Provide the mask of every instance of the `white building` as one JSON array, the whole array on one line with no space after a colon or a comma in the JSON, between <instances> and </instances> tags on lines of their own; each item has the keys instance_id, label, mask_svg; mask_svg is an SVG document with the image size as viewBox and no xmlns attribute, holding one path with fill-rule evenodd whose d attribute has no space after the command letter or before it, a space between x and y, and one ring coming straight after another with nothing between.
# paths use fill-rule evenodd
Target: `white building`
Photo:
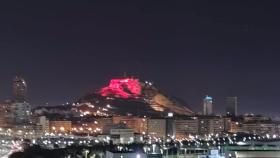
<instances>
[{"instance_id":1,"label":"white building","mask_svg":"<svg viewBox=\"0 0 280 158\"><path fill-rule=\"evenodd\" d=\"M213 98L209 96L206 96L204 100L203 107L203 114L206 115L213 115Z\"/></svg>"}]
</instances>

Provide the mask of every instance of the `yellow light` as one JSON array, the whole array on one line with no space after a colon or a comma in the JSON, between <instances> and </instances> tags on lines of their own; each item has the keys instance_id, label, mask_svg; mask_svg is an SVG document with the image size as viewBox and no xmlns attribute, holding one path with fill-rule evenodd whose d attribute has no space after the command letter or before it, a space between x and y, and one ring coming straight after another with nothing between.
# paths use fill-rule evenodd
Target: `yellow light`
<instances>
[{"instance_id":1,"label":"yellow light","mask_svg":"<svg viewBox=\"0 0 280 158\"><path fill-rule=\"evenodd\" d=\"M64 127L60 127L60 131L65 131L65 128Z\"/></svg>"}]
</instances>

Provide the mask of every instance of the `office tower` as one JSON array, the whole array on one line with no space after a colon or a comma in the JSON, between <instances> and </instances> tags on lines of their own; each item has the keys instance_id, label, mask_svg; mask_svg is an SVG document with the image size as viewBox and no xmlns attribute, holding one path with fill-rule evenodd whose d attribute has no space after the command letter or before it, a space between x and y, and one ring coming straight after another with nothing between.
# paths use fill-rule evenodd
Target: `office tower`
<instances>
[{"instance_id":1,"label":"office tower","mask_svg":"<svg viewBox=\"0 0 280 158\"><path fill-rule=\"evenodd\" d=\"M20 103L26 102L27 89L27 85L25 81L22 77L16 76L14 80L13 81L13 90L14 98L15 102L22 102Z\"/></svg>"},{"instance_id":2,"label":"office tower","mask_svg":"<svg viewBox=\"0 0 280 158\"><path fill-rule=\"evenodd\" d=\"M226 115L229 116L237 116L237 97L227 97L226 100Z\"/></svg>"},{"instance_id":3,"label":"office tower","mask_svg":"<svg viewBox=\"0 0 280 158\"><path fill-rule=\"evenodd\" d=\"M25 81L22 77L16 76L14 80L13 81L13 87L14 101L11 106L11 111L13 118L13 123L16 124L25 124L30 123L31 111L31 107L29 103L27 103L27 98L26 100L27 92L27 85Z\"/></svg>"},{"instance_id":4,"label":"office tower","mask_svg":"<svg viewBox=\"0 0 280 158\"><path fill-rule=\"evenodd\" d=\"M203 107L203 114L206 115L212 115L213 113L213 98L207 95L204 100Z\"/></svg>"}]
</instances>

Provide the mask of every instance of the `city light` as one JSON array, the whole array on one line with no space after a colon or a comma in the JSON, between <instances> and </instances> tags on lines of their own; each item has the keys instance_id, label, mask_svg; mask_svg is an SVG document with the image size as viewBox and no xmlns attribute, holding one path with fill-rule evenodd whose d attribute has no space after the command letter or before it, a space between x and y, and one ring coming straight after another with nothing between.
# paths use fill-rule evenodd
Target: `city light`
<instances>
[{"instance_id":1,"label":"city light","mask_svg":"<svg viewBox=\"0 0 280 158\"><path fill-rule=\"evenodd\" d=\"M280 22L276 19L280 16L279 1L209 1L205 2L195 1L129 1L125 2L93 1L37 1L32 2L22 1L15 2L7 0L1 5L0 64L0 158L127 158L253 158L280 157L280 113L279 109L280 67Z\"/></svg>"}]
</instances>

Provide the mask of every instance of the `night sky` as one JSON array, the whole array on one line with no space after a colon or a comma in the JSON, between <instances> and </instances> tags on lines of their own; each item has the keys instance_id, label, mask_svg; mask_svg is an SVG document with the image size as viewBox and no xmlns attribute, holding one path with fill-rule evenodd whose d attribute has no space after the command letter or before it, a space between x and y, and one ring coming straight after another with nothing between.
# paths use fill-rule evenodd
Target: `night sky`
<instances>
[{"instance_id":1,"label":"night sky","mask_svg":"<svg viewBox=\"0 0 280 158\"><path fill-rule=\"evenodd\" d=\"M239 113L251 112L275 115L280 115L280 70L280 23L279 18L280 14L279 5L263 1L259 3L255 1L229 3L224 1L219 2L201 1L186 2L180 1L147 1L123 3L115 1L110 2L62 1L53 3L40 1L29 3L20 2L16 3L11 2L0 3L0 100L10 99L12 94L11 86L13 77L18 74L24 77L29 85L28 94L30 102L35 106L44 104L48 102L53 105L72 101L107 84L110 78L121 77L125 72L129 75L139 77L143 80L153 81L159 87L171 95L184 99L194 110L198 111L202 109L202 98L207 94L213 96L215 112L224 112L224 101L226 96L237 96L239 100Z\"/></svg>"}]
</instances>

